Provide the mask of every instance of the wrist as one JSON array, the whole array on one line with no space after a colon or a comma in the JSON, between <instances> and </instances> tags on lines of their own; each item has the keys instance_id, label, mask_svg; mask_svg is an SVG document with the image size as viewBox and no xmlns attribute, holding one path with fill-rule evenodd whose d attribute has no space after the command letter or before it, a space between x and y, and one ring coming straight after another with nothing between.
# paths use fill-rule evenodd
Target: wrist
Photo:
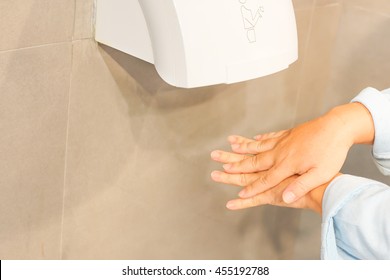
<instances>
[{"instance_id":1,"label":"wrist","mask_svg":"<svg viewBox=\"0 0 390 280\"><path fill-rule=\"evenodd\" d=\"M336 178L341 175L343 174L339 173L328 182L314 189L308 194L309 198L308 202L307 203L307 208L313 210L313 211L319 213L321 216L322 212L322 203L325 192L330 183Z\"/></svg>"},{"instance_id":2,"label":"wrist","mask_svg":"<svg viewBox=\"0 0 390 280\"><path fill-rule=\"evenodd\" d=\"M309 192L309 199L307 203L307 208L321 215L322 213L322 202L324 194L329 183L325 184L324 184L316 188Z\"/></svg>"},{"instance_id":3,"label":"wrist","mask_svg":"<svg viewBox=\"0 0 390 280\"><path fill-rule=\"evenodd\" d=\"M373 120L371 115L367 108L361 103L355 102L335 107L326 114L326 118L327 117L332 119L339 124L339 129L336 131L346 140L347 145L351 146L355 144L371 144L374 142L375 130Z\"/></svg>"}]
</instances>

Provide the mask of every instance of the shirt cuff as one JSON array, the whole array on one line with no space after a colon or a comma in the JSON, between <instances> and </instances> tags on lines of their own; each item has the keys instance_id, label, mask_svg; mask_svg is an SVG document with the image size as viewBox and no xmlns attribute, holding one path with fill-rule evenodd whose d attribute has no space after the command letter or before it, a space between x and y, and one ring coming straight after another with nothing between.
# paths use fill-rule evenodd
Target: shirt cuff
<instances>
[{"instance_id":1,"label":"shirt cuff","mask_svg":"<svg viewBox=\"0 0 390 280\"><path fill-rule=\"evenodd\" d=\"M390 241L388 237L390 233L390 225L388 221L388 216L390 209L389 201L390 197L390 191L389 187L381 183L365 178L348 175L341 175L332 181L325 191L322 204L323 208L322 220L321 253L322 259L390 259Z\"/></svg>"},{"instance_id":2,"label":"shirt cuff","mask_svg":"<svg viewBox=\"0 0 390 280\"><path fill-rule=\"evenodd\" d=\"M366 88L356 97L351 102L358 102L364 105L368 109L372 116L375 128L375 139L373 149L373 154L374 158L379 159L390 159L390 102L390 89L381 92L373 88Z\"/></svg>"},{"instance_id":3,"label":"shirt cuff","mask_svg":"<svg viewBox=\"0 0 390 280\"><path fill-rule=\"evenodd\" d=\"M390 176L390 159L375 159L375 163L377 167L383 175L388 176Z\"/></svg>"},{"instance_id":4,"label":"shirt cuff","mask_svg":"<svg viewBox=\"0 0 390 280\"><path fill-rule=\"evenodd\" d=\"M322 206L323 211L322 215L321 238L321 258L327 260L334 260L343 259L339 254L336 237L334 221L333 219L342 208L351 200L363 190L362 181L366 178L360 178L349 175L341 175L333 180L326 189L323 199Z\"/></svg>"}]
</instances>

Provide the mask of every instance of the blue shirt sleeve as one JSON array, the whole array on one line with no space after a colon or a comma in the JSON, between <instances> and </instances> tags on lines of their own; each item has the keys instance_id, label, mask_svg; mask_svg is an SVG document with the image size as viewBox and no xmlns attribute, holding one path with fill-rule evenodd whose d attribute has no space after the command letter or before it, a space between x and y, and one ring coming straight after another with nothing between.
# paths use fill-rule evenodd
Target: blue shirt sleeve
<instances>
[{"instance_id":1,"label":"blue shirt sleeve","mask_svg":"<svg viewBox=\"0 0 390 280\"><path fill-rule=\"evenodd\" d=\"M386 185L369 179L347 175L342 175L334 179L325 192L323 200L323 211L321 255L322 259L390 259L390 188Z\"/></svg>"},{"instance_id":2,"label":"blue shirt sleeve","mask_svg":"<svg viewBox=\"0 0 390 280\"><path fill-rule=\"evenodd\" d=\"M347 175L343 175L336 178L326 189L323 200L322 244L321 249L321 258L326 259L390 259L390 187L378 182L364 178ZM375 137L372 154L378 167L383 174L390 175L390 89L381 92L373 88L367 88L351 101L361 103L369 110L374 122L375 130Z\"/></svg>"},{"instance_id":3,"label":"blue shirt sleeve","mask_svg":"<svg viewBox=\"0 0 390 280\"><path fill-rule=\"evenodd\" d=\"M385 90L381 92L373 88L365 88L357 97L352 100L352 102L358 102L364 105L370 112L372 116L374 122L375 130L375 139L372 153L377 166L381 172L385 175L390 175L390 89Z\"/></svg>"}]
</instances>

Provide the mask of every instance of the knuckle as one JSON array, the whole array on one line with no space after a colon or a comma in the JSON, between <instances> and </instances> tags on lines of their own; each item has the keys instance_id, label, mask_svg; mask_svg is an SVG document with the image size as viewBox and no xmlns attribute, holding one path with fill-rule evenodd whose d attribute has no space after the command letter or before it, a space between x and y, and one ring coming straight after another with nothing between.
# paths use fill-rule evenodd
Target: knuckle
<instances>
[{"instance_id":1,"label":"knuckle","mask_svg":"<svg viewBox=\"0 0 390 280\"><path fill-rule=\"evenodd\" d=\"M253 196L255 197L251 197L249 200L249 205L252 206L257 206L261 204L261 201L259 197L257 196Z\"/></svg>"},{"instance_id":2,"label":"knuckle","mask_svg":"<svg viewBox=\"0 0 390 280\"><path fill-rule=\"evenodd\" d=\"M243 155L242 160L247 160L251 158L252 156L247 155Z\"/></svg>"},{"instance_id":3,"label":"knuckle","mask_svg":"<svg viewBox=\"0 0 390 280\"><path fill-rule=\"evenodd\" d=\"M260 176L259 183L261 187L267 187L269 183L268 175L267 177L266 175L261 177Z\"/></svg>"},{"instance_id":4,"label":"knuckle","mask_svg":"<svg viewBox=\"0 0 390 280\"><path fill-rule=\"evenodd\" d=\"M295 193L299 195L303 195L308 191L308 187L300 180L297 180L295 187Z\"/></svg>"},{"instance_id":5,"label":"knuckle","mask_svg":"<svg viewBox=\"0 0 390 280\"><path fill-rule=\"evenodd\" d=\"M240 174L239 177L239 182L240 186L246 186L247 184L247 178L245 174Z\"/></svg>"},{"instance_id":6,"label":"knuckle","mask_svg":"<svg viewBox=\"0 0 390 280\"><path fill-rule=\"evenodd\" d=\"M262 142L261 141L257 141L256 146L256 151L261 151L262 146Z\"/></svg>"},{"instance_id":7,"label":"knuckle","mask_svg":"<svg viewBox=\"0 0 390 280\"><path fill-rule=\"evenodd\" d=\"M251 159L251 165L253 169L256 169L258 164L258 160L257 156L253 156Z\"/></svg>"}]
</instances>

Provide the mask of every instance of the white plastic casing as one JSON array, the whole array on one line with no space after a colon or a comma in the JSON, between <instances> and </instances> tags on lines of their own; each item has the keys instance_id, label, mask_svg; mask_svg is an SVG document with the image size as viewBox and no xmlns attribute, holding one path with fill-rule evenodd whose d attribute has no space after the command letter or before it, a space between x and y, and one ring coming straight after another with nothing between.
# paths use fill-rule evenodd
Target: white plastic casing
<instances>
[{"instance_id":1,"label":"white plastic casing","mask_svg":"<svg viewBox=\"0 0 390 280\"><path fill-rule=\"evenodd\" d=\"M96 37L97 41L154 64L159 74L167 83L179 87L190 88L225 83L233 83L268 75L284 69L297 60L298 55L296 21L293 6L291 0L97 0Z\"/></svg>"}]
</instances>

